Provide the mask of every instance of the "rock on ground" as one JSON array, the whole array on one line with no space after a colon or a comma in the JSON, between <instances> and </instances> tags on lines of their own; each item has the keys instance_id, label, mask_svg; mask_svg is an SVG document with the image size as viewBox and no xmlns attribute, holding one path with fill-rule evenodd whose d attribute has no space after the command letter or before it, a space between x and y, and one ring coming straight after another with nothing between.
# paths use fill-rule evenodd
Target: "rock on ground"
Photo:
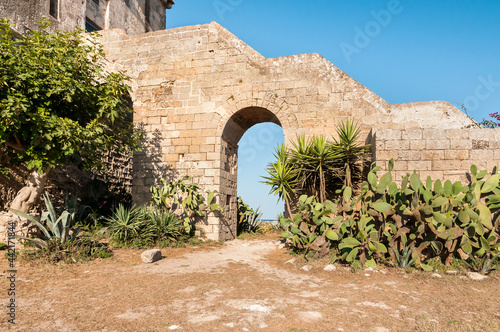
<instances>
[{"instance_id":1,"label":"rock on ground","mask_svg":"<svg viewBox=\"0 0 500 332\"><path fill-rule=\"evenodd\" d=\"M162 257L161 251L158 249L153 249L145 251L141 254L141 258L144 263L152 263L161 259Z\"/></svg>"},{"instance_id":2,"label":"rock on ground","mask_svg":"<svg viewBox=\"0 0 500 332\"><path fill-rule=\"evenodd\" d=\"M467 274L470 279L477 280L482 280L487 278L487 276L480 274L476 272L468 272Z\"/></svg>"},{"instance_id":3,"label":"rock on ground","mask_svg":"<svg viewBox=\"0 0 500 332\"><path fill-rule=\"evenodd\" d=\"M326 271L334 271L336 270L336 266L332 264L330 264L324 267L325 272Z\"/></svg>"}]
</instances>

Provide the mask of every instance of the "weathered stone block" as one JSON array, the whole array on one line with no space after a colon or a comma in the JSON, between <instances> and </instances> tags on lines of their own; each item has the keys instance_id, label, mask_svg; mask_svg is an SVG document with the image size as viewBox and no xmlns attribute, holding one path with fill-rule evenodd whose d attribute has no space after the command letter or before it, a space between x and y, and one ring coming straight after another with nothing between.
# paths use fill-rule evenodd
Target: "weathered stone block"
<instances>
[{"instance_id":1,"label":"weathered stone block","mask_svg":"<svg viewBox=\"0 0 500 332\"><path fill-rule=\"evenodd\" d=\"M455 170L459 169L460 165L459 162L452 160L436 160L432 161L432 170L441 171L446 171Z\"/></svg>"},{"instance_id":2,"label":"weathered stone block","mask_svg":"<svg viewBox=\"0 0 500 332\"><path fill-rule=\"evenodd\" d=\"M427 139L426 144L426 149L431 150L443 150L450 149L450 141L447 139L435 139L431 140Z\"/></svg>"},{"instance_id":3,"label":"weathered stone block","mask_svg":"<svg viewBox=\"0 0 500 332\"><path fill-rule=\"evenodd\" d=\"M420 130L408 130L402 131L402 139L415 140L421 140L422 138L422 130L418 129Z\"/></svg>"},{"instance_id":4,"label":"weathered stone block","mask_svg":"<svg viewBox=\"0 0 500 332\"><path fill-rule=\"evenodd\" d=\"M470 153L470 159L475 162L492 160L494 155L493 151L487 150L471 150Z\"/></svg>"},{"instance_id":5,"label":"weathered stone block","mask_svg":"<svg viewBox=\"0 0 500 332\"><path fill-rule=\"evenodd\" d=\"M494 140L495 138L495 130L493 129L488 129L483 128L479 129L468 129L470 137L470 139L475 140Z\"/></svg>"},{"instance_id":6,"label":"weathered stone block","mask_svg":"<svg viewBox=\"0 0 500 332\"><path fill-rule=\"evenodd\" d=\"M457 149L455 150L467 149L467 150L472 148L472 140L466 139L450 139L450 149Z\"/></svg>"},{"instance_id":7,"label":"weathered stone block","mask_svg":"<svg viewBox=\"0 0 500 332\"><path fill-rule=\"evenodd\" d=\"M157 249L152 249L150 250L145 251L141 254L141 258L144 263L152 263L161 259L162 257L162 255L161 250Z\"/></svg>"},{"instance_id":8,"label":"weathered stone block","mask_svg":"<svg viewBox=\"0 0 500 332\"><path fill-rule=\"evenodd\" d=\"M408 150L410 147L410 142L407 140L389 140L385 141L385 149L388 150Z\"/></svg>"},{"instance_id":9,"label":"weathered stone block","mask_svg":"<svg viewBox=\"0 0 500 332\"><path fill-rule=\"evenodd\" d=\"M464 160L469 159L469 150L445 150L445 159L454 160Z\"/></svg>"},{"instance_id":10,"label":"weathered stone block","mask_svg":"<svg viewBox=\"0 0 500 332\"><path fill-rule=\"evenodd\" d=\"M421 160L440 160L444 159L444 150L425 150L421 151Z\"/></svg>"},{"instance_id":11,"label":"weathered stone block","mask_svg":"<svg viewBox=\"0 0 500 332\"><path fill-rule=\"evenodd\" d=\"M428 171L432 170L432 161L408 161L408 163L407 170L411 172L414 170L421 171Z\"/></svg>"},{"instance_id":12,"label":"weathered stone block","mask_svg":"<svg viewBox=\"0 0 500 332\"><path fill-rule=\"evenodd\" d=\"M398 159L403 160L420 160L421 156L421 152L419 151L415 151L407 150L405 151L398 151Z\"/></svg>"},{"instance_id":13,"label":"weathered stone block","mask_svg":"<svg viewBox=\"0 0 500 332\"><path fill-rule=\"evenodd\" d=\"M426 146L426 141L424 140L411 140L410 143L410 149L413 150L425 150Z\"/></svg>"},{"instance_id":14,"label":"weathered stone block","mask_svg":"<svg viewBox=\"0 0 500 332\"><path fill-rule=\"evenodd\" d=\"M472 141L472 149L476 150L480 150L487 149L490 147L490 143L488 140L484 140L474 139Z\"/></svg>"},{"instance_id":15,"label":"weathered stone block","mask_svg":"<svg viewBox=\"0 0 500 332\"><path fill-rule=\"evenodd\" d=\"M402 131L400 130L395 130L387 129L385 130L380 130L376 132L376 136L377 140L379 139L386 140L390 140L390 139L394 140L398 140L402 138Z\"/></svg>"},{"instance_id":16,"label":"weathered stone block","mask_svg":"<svg viewBox=\"0 0 500 332\"><path fill-rule=\"evenodd\" d=\"M430 141L439 140L446 138L446 136L444 130L440 129L430 128L426 128L422 130L423 139Z\"/></svg>"},{"instance_id":17,"label":"weathered stone block","mask_svg":"<svg viewBox=\"0 0 500 332\"><path fill-rule=\"evenodd\" d=\"M446 138L453 139L469 139L469 130L461 128L459 129L447 129L445 132L445 134Z\"/></svg>"},{"instance_id":18,"label":"weathered stone block","mask_svg":"<svg viewBox=\"0 0 500 332\"><path fill-rule=\"evenodd\" d=\"M376 156L377 160L380 160L387 161L393 158L396 159L398 158L398 151L376 151Z\"/></svg>"}]
</instances>

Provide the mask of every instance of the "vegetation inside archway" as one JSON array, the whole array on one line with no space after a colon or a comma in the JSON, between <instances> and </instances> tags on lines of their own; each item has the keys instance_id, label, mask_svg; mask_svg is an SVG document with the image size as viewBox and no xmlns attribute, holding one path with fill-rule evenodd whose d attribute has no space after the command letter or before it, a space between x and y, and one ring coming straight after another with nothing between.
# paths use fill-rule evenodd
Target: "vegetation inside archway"
<instances>
[{"instance_id":1,"label":"vegetation inside archway","mask_svg":"<svg viewBox=\"0 0 500 332\"><path fill-rule=\"evenodd\" d=\"M264 183L272 187L269 191L285 201L287 213L289 216L292 211L289 201L295 201L297 197L303 194L314 197L321 203L335 196L337 191L344 186L355 187L362 181L363 170L370 158L370 145L361 145L358 141L360 133L360 126L351 120L347 120L337 126L337 137L330 141L323 137L314 136L309 138L302 136L297 136L296 141L292 143L292 147L287 149L284 145L279 145L276 149L275 155L276 161L269 164L267 169L268 175L264 177Z\"/></svg>"}]
</instances>

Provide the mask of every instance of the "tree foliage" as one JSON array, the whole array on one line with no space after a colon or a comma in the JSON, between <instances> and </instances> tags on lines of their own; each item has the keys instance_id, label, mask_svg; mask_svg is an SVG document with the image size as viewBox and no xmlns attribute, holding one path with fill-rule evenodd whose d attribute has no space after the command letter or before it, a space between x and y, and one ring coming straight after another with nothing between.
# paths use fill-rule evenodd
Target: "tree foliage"
<instances>
[{"instance_id":1,"label":"tree foliage","mask_svg":"<svg viewBox=\"0 0 500 332\"><path fill-rule=\"evenodd\" d=\"M4 147L11 163L25 163L29 169L35 169L42 173L49 167L71 163L76 164L85 169L101 168L103 153L110 150L121 153L125 153L139 149L142 133L133 127L127 98L131 89L126 84L128 78L123 72L113 73L105 71L106 60L102 45L98 41L98 34L85 34L81 29L74 32L48 32L49 24L44 21L40 21L38 30L33 30L20 37L16 37L8 21L0 19L0 147Z\"/></svg>"}]
</instances>

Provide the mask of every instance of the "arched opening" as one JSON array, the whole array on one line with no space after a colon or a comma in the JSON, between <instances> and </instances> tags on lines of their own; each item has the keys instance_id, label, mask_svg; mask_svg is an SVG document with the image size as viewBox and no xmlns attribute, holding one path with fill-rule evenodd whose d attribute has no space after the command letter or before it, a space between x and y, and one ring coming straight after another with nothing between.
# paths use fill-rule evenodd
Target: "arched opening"
<instances>
[{"instance_id":1,"label":"arched opening","mask_svg":"<svg viewBox=\"0 0 500 332\"><path fill-rule=\"evenodd\" d=\"M273 123L267 122L257 124L248 129L242 137L238 145L238 163L237 196L242 197L244 203L255 209L260 207L259 211L263 213L262 220L276 220L277 215L284 212L284 201L278 202L278 197L273 195L269 195L270 186L265 184L264 185L262 176L268 176L266 169L268 164L275 161L274 152L277 145L284 142L283 128Z\"/></svg>"},{"instance_id":2,"label":"arched opening","mask_svg":"<svg viewBox=\"0 0 500 332\"><path fill-rule=\"evenodd\" d=\"M281 123L274 113L264 108L258 107L247 107L233 114L226 124L222 134L222 139L233 145L237 145L241 138L248 129L255 125L260 123L271 122L281 127Z\"/></svg>"},{"instance_id":3,"label":"arched opening","mask_svg":"<svg viewBox=\"0 0 500 332\"><path fill-rule=\"evenodd\" d=\"M272 160L272 154L277 143L284 140L283 130L280 121L273 112L261 107L247 107L233 114L226 124L222 133L220 190L221 202L224 206L224 214L219 227L219 238L223 240L235 238L237 230L237 196L241 196L238 187L238 167L244 165L243 169L249 176L249 182L239 182L252 187L244 189L245 195L260 195L258 200L252 200L251 207L256 208L260 205L262 209L264 204L258 204L259 199L266 204L265 218L274 218L277 214L268 209L272 204L276 205L277 199L268 199L269 188L265 188L265 185L259 186L259 175L265 175L265 165ZM243 149L239 151L238 146L241 141ZM248 135L243 137L249 129Z\"/></svg>"}]
</instances>

